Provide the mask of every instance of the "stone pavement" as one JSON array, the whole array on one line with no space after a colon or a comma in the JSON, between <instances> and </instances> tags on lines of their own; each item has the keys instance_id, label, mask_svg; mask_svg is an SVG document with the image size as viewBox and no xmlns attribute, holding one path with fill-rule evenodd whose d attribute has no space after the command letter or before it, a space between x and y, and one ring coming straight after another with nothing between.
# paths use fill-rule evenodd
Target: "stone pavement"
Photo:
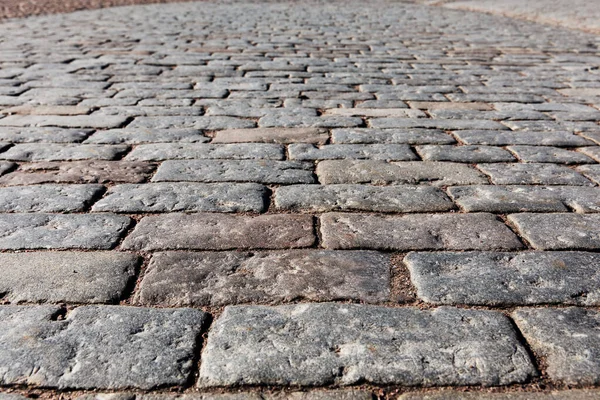
<instances>
[{"instance_id":1,"label":"stone pavement","mask_svg":"<svg viewBox=\"0 0 600 400\"><path fill-rule=\"evenodd\" d=\"M302 2L290 3L189 3L118 8L9 21L0 25L0 299L0 400L23 400L21 396L86 400L307 399L595 399L600 397L600 143L600 61L598 36L494 16L401 2Z\"/></svg>"}]
</instances>

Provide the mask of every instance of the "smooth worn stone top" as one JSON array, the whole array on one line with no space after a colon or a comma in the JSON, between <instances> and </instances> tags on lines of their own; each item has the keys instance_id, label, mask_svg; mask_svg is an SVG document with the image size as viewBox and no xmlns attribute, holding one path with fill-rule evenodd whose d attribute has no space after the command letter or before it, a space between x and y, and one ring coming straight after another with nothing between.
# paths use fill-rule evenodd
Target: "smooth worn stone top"
<instances>
[{"instance_id":1,"label":"smooth worn stone top","mask_svg":"<svg viewBox=\"0 0 600 400\"><path fill-rule=\"evenodd\" d=\"M0 306L0 363L3 367L3 372L0 376L0 384L41 386L63 389L121 389L130 388L145 389L184 384L190 378L195 360L196 340L206 320L206 314L199 310L185 309L151 309L117 306L89 306L79 307L68 313L65 319L57 319L61 312L60 308L53 306Z\"/></svg>"},{"instance_id":2,"label":"smooth worn stone top","mask_svg":"<svg viewBox=\"0 0 600 400\"><path fill-rule=\"evenodd\" d=\"M600 395L600 391L595 389L569 389L567 390L557 390L549 392L518 391L500 392L477 391L467 392L456 390L447 390L406 393L399 396L397 400L592 400L597 399Z\"/></svg>"},{"instance_id":3,"label":"smooth worn stone top","mask_svg":"<svg viewBox=\"0 0 600 400\"><path fill-rule=\"evenodd\" d=\"M61 212L71 212L84 211L96 196L97 197L103 193L104 187L100 185L51 185L37 185L17 187L10 187L0 188L0 212L40 212L44 213Z\"/></svg>"},{"instance_id":4,"label":"smooth worn stone top","mask_svg":"<svg viewBox=\"0 0 600 400\"><path fill-rule=\"evenodd\" d=\"M126 152L128 148L122 145L103 145L81 144L31 143L22 143L10 148L6 152L0 153L0 159L15 161L72 161L93 159L94 160L113 160Z\"/></svg>"},{"instance_id":5,"label":"smooth worn stone top","mask_svg":"<svg viewBox=\"0 0 600 400\"><path fill-rule=\"evenodd\" d=\"M143 144L136 147L132 152L127 155L125 159L129 161L156 161L172 159L255 159L282 160L284 157L284 151L283 147L277 144L252 143L228 144L217 145L200 143L162 143L160 144Z\"/></svg>"},{"instance_id":6,"label":"smooth worn stone top","mask_svg":"<svg viewBox=\"0 0 600 400\"><path fill-rule=\"evenodd\" d=\"M325 129L309 128L256 128L254 129L237 129L217 131L211 143L234 143L253 142L276 143L286 144L289 143L306 143L323 144L329 139L329 135Z\"/></svg>"},{"instance_id":7,"label":"smooth worn stone top","mask_svg":"<svg viewBox=\"0 0 600 400\"><path fill-rule=\"evenodd\" d=\"M358 128L354 129L336 129L332 130L332 142L338 144L367 144L371 143L376 144L391 144L395 143L402 144L451 144L455 143L455 139L441 130L433 129L421 129L417 128L411 129L379 129Z\"/></svg>"},{"instance_id":8,"label":"smooth worn stone top","mask_svg":"<svg viewBox=\"0 0 600 400\"><path fill-rule=\"evenodd\" d=\"M346 385L362 382L378 384L413 385L494 385L521 382L536 374L527 352L519 342L507 318L498 312L442 308L430 311L423 311L413 308L391 308L346 304L321 303L317 304L302 304L273 307L257 306L228 306L211 328L200 368L199 386L273 385L299 385L314 386L332 383Z\"/></svg>"}]
</instances>

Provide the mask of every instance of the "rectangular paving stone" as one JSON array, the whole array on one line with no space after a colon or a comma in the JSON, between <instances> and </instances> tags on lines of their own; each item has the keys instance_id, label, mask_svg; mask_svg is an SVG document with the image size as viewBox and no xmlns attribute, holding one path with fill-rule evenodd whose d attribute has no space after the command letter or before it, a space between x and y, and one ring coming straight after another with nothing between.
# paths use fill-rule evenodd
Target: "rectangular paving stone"
<instances>
[{"instance_id":1,"label":"rectangular paving stone","mask_svg":"<svg viewBox=\"0 0 600 400\"><path fill-rule=\"evenodd\" d=\"M580 186L527 186L517 185L511 186L488 185L474 186L458 186L448 188L449 193L457 204L467 212L489 212L498 213L533 212L568 212L570 207L579 213L589 213L600 212L600 188Z\"/></svg>"},{"instance_id":2,"label":"rectangular paving stone","mask_svg":"<svg viewBox=\"0 0 600 400\"><path fill-rule=\"evenodd\" d=\"M120 300L127 286L135 274L139 261L138 256L129 253L115 252L26 252L22 253L0 253L0 272L2 276L0 283L0 291L3 295L1 300L11 303L30 302L37 303L43 302L60 303L64 302L87 303L114 303Z\"/></svg>"},{"instance_id":3,"label":"rectangular paving stone","mask_svg":"<svg viewBox=\"0 0 600 400\"><path fill-rule=\"evenodd\" d=\"M397 400L592 400L597 399L600 393L597 389L579 389L555 390L548 392L519 391L499 392L476 391L466 392L458 389L456 390L448 390L421 392L406 393L399 396Z\"/></svg>"},{"instance_id":4,"label":"rectangular paving stone","mask_svg":"<svg viewBox=\"0 0 600 400\"><path fill-rule=\"evenodd\" d=\"M392 144L396 143L401 144L451 144L455 143L455 139L450 135L440 130L434 129L421 129L417 128L411 129L379 129L358 128L354 129L336 129L332 130L332 142L338 144Z\"/></svg>"},{"instance_id":5,"label":"rectangular paving stone","mask_svg":"<svg viewBox=\"0 0 600 400\"><path fill-rule=\"evenodd\" d=\"M312 160L343 159L368 159L409 161L418 159L407 144L334 144L317 147L311 144L290 144L288 147L289 158L292 160L303 160L307 161Z\"/></svg>"},{"instance_id":6,"label":"rectangular paving stone","mask_svg":"<svg viewBox=\"0 0 600 400\"><path fill-rule=\"evenodd\" d=\"M513 145L555 146L583 146L592 144L592 142L584 138L565 131L535 132L530 131L524 132L498 131L470 130L458 130L453 133L463 142L468 145L494 145L498 146Z\"/></svg>"},{"instance_id":7,"label":"rectangular paving stone","mask_svg":"<svg viewBox=\"0 0 600 400\"><path fill-rule=\"evenodd\" d=\"M479 120L473 119L469 120L447 119L417 118L413 119L409 118L375 118L370 120L370 126L373 128L434 128L446 130L453 130L468 129L472 130L476 129L485 130L508 130L508 128L498 122L491 120Z\"/></svg>"},{"instance_id":8,"label":"rectangular paving stone","mask_svg":"<svg viewBox=\"0 0 600 400\"><path fill-rule=\"evenodd\" d=\"M22 105L24 106L12 107L1 110L1 113L6 114L31 115L87 115L93 110L89 107L71 106L42 106Z\"/></svg>"},{"instance_id":9,"label":"rectangular paving stone","mask_svg":"<svg viewBox=\"0 0 600 400\"><path fill-rule=\"evenodd\" d=\"M571 249L594 250L600 249L600 214L586 214L586 215L570 213L542 214L523 213L519 214L512 214L508 216L509 221L513 223L526 240L530 242L535 249L544 250L567 250Z\"/></svg>"},{"instance_id":10,"label":"rectangular paving stone","mask_svg":"<svg viewBox=\"0 0 600 400\"><path fill-rule=\"evenodd\" d=\"M173 160L163 162L152 179L153 182L172 181L219 182L254 182L266 184L289 184L314 183L315 179L312 171L313 165L309 163L294 161L248 160Z\"/></svg>"},{"instance_id":11,"label":"rectangular paving stone","mask_svg":"<svg viewBox=\"0 0 600 400\"><path fill-rule=\"evenodd\" d=\"M514 253L500 252L449 252L409 253L404 259L404 263L409 267L412 282L416 287L419 298L429 303L455 305L461 304L495 306L508 305L563 304L594 306L600 304L600 254L588 252L549 251L545 252L534 251Z\"/></svg>"},{"instance_id":12,"label":"rectangular paving stone","mask_svg":"<svg viewBox=\"0 0 600 400\"><path fill-rule=\"evenodd\" d=\"M329 139L329 135L325 129L307 128L256 128L254 129L237 129L217 131L211 143L236 143L253 142L276 143L284 144L291 143L303 143L324 144Z\"/></svg>"},{"instance_id":13,"label":"rectangular paving stone","mask_svg":"<svg viewBox=\"0 0 600 400\"><path fill-rule=\"evenodd\" d=\"M136 298L136 303L148 305L185 306L218 306L245 303L269 303L294 300L325 301L349 299L371 302L387 301L389 294L391 256L371 251L286 250L286 251L252 253L236 252L163 252L154 254L140 286L139 294Z\"/></svg>"},{"instance_id":14,"label":"rectangular paving stone","mask_svg":"<svg viewBox=\"0 0 600 400\"><path fill-rule=\"evenodd\" d=\"M276 144L253 143L225 144L216 145L201 143L161 143L159 144L144 144L136 146L124 159L128 161L156 161L172 159L257 159L280 160L284 159L285 155L283 146Z\"/></svg>"},{"instance_id":15,"label":"rectangular paving stone","mask_svg":"<svg viewBox=\"0 0 600 400\"><path fill-rule=\"evenodd\" d=\"M416 109L398 108L334 108L325 110L324 115L356 116L373 117L382 117L405 118L421 118L426 117L426 114Z\"/></svg>"},{"instance_id":16,"label":"rectangular paving stone","mask_svg":"<svg viewBox=\"0 0 600 400\"><path fill-rule=\"evenodd\" d=\"M335 213L327 213L320 216L323 248L332 249L355 249L359 248L383 250L423 250L427 249L474 250L519 249L523 246L513 232L493 215L484 213L470 214L428 214L390 215Z\"/></svg>"},{"instance_id":17,"label":"rectangular paving stone","mask_svg":"<svg viewBox=\"0 0 600 400\"><path fill-rule=\"evenodd\" d=\"M67 389L123 389L128 388L147 389L185 384L191 376L195 362L196 342L206 320L206 314L199 310L185 309L151 309L117 306L89 306L79 307L68 313L65 319L57 319L61 312L60 308L55 306L0 306L0 362L3 372L0 376L0 383L4 385L27 385Z\"/></svg>"},{"instance_id":18,"label":"rectangular paving stone","mask_svg":"<svg viewBox=\"0 0 600 400\"><path fill-rule=\"evenodd\" d=\"M310 247L315 241L313 229L313 217L309 215L272 215L250 216L205 213L191 214L171 213L157 216L146 216L137 225L135 229L125 240L122 245L124 249L147 250L194 249L205 250L253 249L278 249Z\"/></svg>"},{"instance_id":19,"label":"rectangular paving stone","mask_svg":"<svg viewBox=\"0 0 600 400\"><path fill-rule=\"evenodd\" d=\"M0 188L0 212L44 212L48 213L57 212L71 212L84 211L91 203L95 197L100 196L104 190L104 187L100 185L32 185L34 186L12 187L4 187Z\"/></svg>"},{"instance_id":20,"label":"rectangular paving stone","mask_svg":"<svg viewBox=\"0 0 600 400\"><path fill-rule=\"evenodd\" d=\"M600 380L600 358L597 351L600 343L597 333L600 328L600 315L598 311L575 307L558 309L552 308L526 309L519 309L511 315L532 349L543 357L547 366L546 371L551 380L569 385L597 385Z\"/></svg>"},{"instance_id":21,"label":"rectangular paving stone","mask_svg":"<svg viewBox=\"0 0 600 400\"><path fill-rule=\"evenodd\" d=\"M0 126L35 127L47 127L82 128L107 129L114 128L118 128L122 126L128 121L128 117L124 116L112 116L97 114L91 115L60 116L52 115L29 115L25 116L19 115L11 115L4 118L0 119Z\"/></svg>"},{"instance_id":22,"label":"rectangular paving stone","mask_svg":"<svg viewBox=\"0 0 600 400\"><path fill-rule=\"evenodd\" d=\"M574 164L583 164L596 163L593 159L579 152L555 147L541 146L526 146L511 146L507 148L516 155L522 162L541 163Z\"/></svg>"},{"instance_id":23,"label":"rectangular paving stone","mask_svg":"<svg viewBox=\"0 0 600 400\"><path fill-rule=\"evenodd\" d=\"M333 185L299 185L283 186L276 189L275 194L275 205L278 209L285 210L312 212L341 211L403 212L428 212L447 211L453 208L453 203L440 189L429 186L379 186L344 184L335 184Z\"/></svg>"},{"instance_id":24,"label":"rectangular paving stone","mask_svg":"<svg viewBox=\"0 0 600 400\"><path fill-rule=\"evenodd\" d=\"M507 150L497 147L489 146L476 146L466 145L460 146L438 145L427 145L423 146L417 146L416 150L423 159L429 161L444 161L470 163L482 163L509 162L516 160Z\"/></svg>"},{"instance_id":25,"label":"rectangular paving stone","mask_svg":"<svg viewBox=\"0 0 600 400\"><path fill-rule=\"evenodd\" d=\"M59 214L0 214L0 249L111 249L118 241L120 236L128 227L131 221L128 217L108 214L73 214L69 215Z\"/></svg>"},{"instance_id":26,"label":"rectangular paving stone","mask_svg":"<svg viewBox=\"0 0 600 400\"><path fill-rule=\"evenodd\" d=\"M493 109L491 105L486 103L468 102L470 103L446 102L425 102L411 101L409 103L411 107L419 109L436 110L471 110L488 111L492 111Z\"/></svg>"},{"instance_id":27,"label":"rectangular paving stone","mask_svg":"<svg viewBox=\"0 0 600 400\"><path fill-rule=\"evenodd\" d=\"M326 384L347 385L361 383L434 386L439 385L498 385L524 381L536 373L527 353L519 342L507 318L498 312L447 308L424 311L413 308L389 308L353 304L315 303L272 307L260 306L228 306L211 328L200 369L199 386L273 385L319 386Z\"/></svg>"},{"instance_id":28,"label":"rectangular paving stone","mask_svg":"<svg viewBox=\"0 0 600 400\"><path fill-rule=\"evenodd\" d=\"M477 164L478 169L490 176L492 183L499 185L562 185L585 186L591 186L593 183L574 170L562 165L542 163L513 163L509 164L493 163Z\"/></svg>"},{"instance_id":29,"label":"rectangular paving stone","mask_svg":"<svg viewBox=\"0 0 600 400\"><path fill-rule=\"evenodd\" d=\"M305 115L268 114L259 119L258 124L259 128L271 128L275 127L290 128L312 127L313 128L333 128L356 127L363 124L362 118L356 117L334 116L321 116L323 117Z\"/></svg>"},{"instance_id":30,"label":"rectangular paving stone","mask_svg":"<svg viewBox=\"0 0 600 400\"><path fill-rule=\"evenodd\" d=\"M111 212L134 213L183 211L193 212L197 211L206 212L264 212L268 206L266 187L251 183L244 184L218 183L207 184L197 183L148 183L146 184L127 184L111 187L106 196L93 205L92 211L101 212ZM0 210L1 208L2 190L0 187Z\"/></svg>"},{"instance_id":31,"label":"rectangular paving stone","mask_svg":"<svg viewBox=\"0 0 600 400\"><path fill-rule=\"evenodd\" d=\"M592 147L586 147L579 149L581 152L590 157L594 159L595 161L600 162L600 146L594 146Z\"/></svg>"},{"instance_id":32,"label":"rectangular paving stone","mask_svg":"<svg viewBox=\"0 0 600 400\"><path fill-rule=\"evenodd\" d=\"M154 165L142 162L112 161L100 161L90 160L88 161L60 162L40 162L28 164L23 164L15 171L0 178L0 184L9 186L20 185L31 185L45 183L92 183L125 182L139 183L147 179L155 169Z\"/></svg>"},{"instance_id":33,"label":"rectangular paving stone","mask_svg":"<svg viewBox=\"0 0 600 400\"><path fill-rule=\"evenodd\" d=\"M88 129L71 129L48 127L43 128L33 127L21 128L23 127L2 127L0 130L0 141L4 142L19 143L31 143L35 142L56 143L77 143L86 139L94 130Z\"/></svg>"},{"instance_id":34,"label":"rectangular paving stone","mask_svg":"<svg viewBox=\"0 0 600 400\"><path fill-rule=\"evenodd\" d=\"M481 184L487 184L488 180L478 171L467 165L458 163L421 161L417 162L388 162L377 160L326 160L318 163L316 173L321 184L347 184L351 183L394 184L406 184L427 183L435 186Z\"/></svg>"},{"instance_id":35,"label":"rectangular paving stone","mask_svg":"<svg viewBox=\"0 0 600 400\"><path fill-rule=\"evenodd\" d=\"M96 132L84 141L85 144L130 144L153 143L179 142L190 143L198 143L207 142L211 139L203 135L200 130L194 129L153 129L149 128L143 129L126 129L113 129Z\"/></svg>"},{"instance_id":36,"label":"rectangular paving stone","mask_svg":"<svg viewBox=\"0 0 600 400\"><path fill-rule=\"evenodd\" d=\"M119 145L112 146L108 145L61 144L49 143L25 143L15 145L4 152L0 154L0 159L15 161L71 161L91 159L102 160L114 160L128 150L127 146Z\"/></svg>"},{"instance_id":37,"label":"rectangular paving stone","mask_svg":"<svg viewBox=\"0 0 600 400\"><path fill-rule=\"evenodd\" d=\"M251 128L256 126L255 122L250 120L232 117L222 116L163 116L161 117L137 117L126 127L132 129L147 128L160 129L189 128L207 130L238 129Z\"/></svg>"},{"instance_id":38,"label":"rectangular paving stone","mask_svg":"<svg viewBox=\"0 0 600 400\"><path fill-rule=\"evenodd\" d=\"M600 165L596 164L597 165L587 165L578 167L576 170L581 173L586 177L597 184L598 185L600 185Z\"/></svg>"}]
</instances>

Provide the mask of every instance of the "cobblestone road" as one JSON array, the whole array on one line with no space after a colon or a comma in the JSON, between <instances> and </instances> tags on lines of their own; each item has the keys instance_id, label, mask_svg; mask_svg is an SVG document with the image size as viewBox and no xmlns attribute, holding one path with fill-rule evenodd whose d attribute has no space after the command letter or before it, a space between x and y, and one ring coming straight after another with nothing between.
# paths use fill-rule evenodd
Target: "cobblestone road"
<instances>
[{"instance_id":1,"label":"cobblestone road","mask_svg":"<svg viewBox=\"0 0 600 400\"><path fill-rule=\"evenodd\" d=\"M187 3L108 9L0 23L0 298L0 400L22 400L21 395L85 400L254 399L467 399L516 400L597 399L600 385L600 64L598 36L494 16L398 2L247 4Z\"/></svg>"}]
</instances>

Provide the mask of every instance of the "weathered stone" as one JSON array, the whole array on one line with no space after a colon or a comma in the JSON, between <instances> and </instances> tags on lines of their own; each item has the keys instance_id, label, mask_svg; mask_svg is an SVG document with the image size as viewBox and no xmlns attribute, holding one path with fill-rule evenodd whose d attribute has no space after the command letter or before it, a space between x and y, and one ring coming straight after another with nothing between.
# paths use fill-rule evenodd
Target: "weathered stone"
<instances>
[{"instance_id":1,"label":"weathered stone","mask_svg":"<svg viewBox=\"0 0 600 400\"><path fill-rule=\"evenodd\" d=\"M475 250L516 249L523 247L516 236L501 222L497 220L495 216L483 213L473 214L419 214L399 216L390 216L367 214L326 213L321 216L321 230L323 247L330 249L355 249L360 248L386 250L421 250L430 249Z\"/></svg>"},{"instance_id":2,"label":"weathered stone","mask_svg":"<svg viewBox=\"0 0 600 400\"><path fill-rule=\"evenodd\" d=\"M304 162L292 161L246 160L174 160L163 162L152 180L153 182L170 181L221 182L255 182L267 184L287 184L314 183L315 179L312 171L313 165Z\"/></svg>"},{"instance_id":3,"label":"weathered stone","mask_svg":"<svg viewBox=\"0 0 600 400\"><path fill-rule=\"evenodd\" d=\"M22 253L0 253L0 260L1 270L0 291L3 295L2 300L12 303L27 302L42 302L111 303L119 301L128 284L135 274L138 263L138 257L132 254L111 252L26 252Z\"/></svg>"},{"instance_id":4,"label":"weathered stone","mask_svg":"<svg viewBox=\"0 0 600 400\"><path fill-rule=\"evenodd\" d=\"M516 154L519 159L524 162L541 163L575 164L583 164L594 163L595 161L583 154L578 152L554 147L540 146L512 146L507 148Z\"/></svg>"},{"instance_id":5,"label":"weathered stone","mask_svg":"<svg viewBox=\"0 0 600 400\"><path fill-rule=\"evenodd\" d=\"M506 162L515 161L515 159L508 151L501 148L489 146L472 146L468 145L462 146L431 145L425 146L417 146L416 149L423 159L429 161L445 161L469 163L483 163Z\"/></svg>"},{"instance_id":6,"label":"weathered stone","mask_svg":"<svg viewBox=\"0 0 600 400\"><path fill-rule=\"evenodd\" d=\"M531 244L535 248L541 250L562 250L575 249L596 250L600 249L600 214L589 214L585 215L570 213L544 214L523 213L509 215L508 220L514 224L521 233Z\"/></svg>"},{"instance_id":7,"label":"weathered stone","mask_svg":"<svg viewBox=\"0 0 600 400\"><path fill-rule=\"evenodd\" d=\"M61 116L39 115L29 115L25 116L19 115L13 115L0 119L0 126L12 126L25 127L29 126L42 127L47 127L82 128L108 129L113 128L119 128L128 121L128 117L122 116L111 116L96 114L91 115Z\"/></svg>"},{"instance_id":8,"label":"weathered stone","mask_svg":"<svg viewBox=\"0 0 600 400\"><path fill-rule=\"evenodd\" d=\"M417 119L403 118L375 118L371 120L371 127L376 128L434 128L446 130L455 130L468 129L472 130L476 129L487 130L503 130L508 128L498 122L491 120L478 120L474 119L468 120L446 119L416 118Z\"/></svg>"},{"instance_id":9,"label":"weathered stone","mask_svg":"<svg viewBox=\"0 0 600 400\"><path fill-rule=\"evenodd\" d=\"M463 130L454 132L454 133L461 141L468 145L494 145L498 146L511 145L526 145L549 146L583 146L591 144L591 142L582 137L573 134L569 132L558 131L552 132L521 132L499 131Z\"/></svg>"},{"instance_id":10,"label":"weathered stone","mask_svg":"<svg viewBox=\"0 0 600 400\"><path fill-rule=\"evenodd\" d=\"M193 392L186 394L160 393L146 394L108 394L86 395L78 397L76 400L313 400L372 400L372 396L370 392L363 390L311 390L304 392L245 392L223 393L201 393ZM9 400L23 400L21 399L6 399Z\"/></svg>"},{"instance_id":11,"label":"weathered stone","mask_svg":"<svg viewBox=\"0 0 600 400\"><path fill-rule=\"evenodd\" d=\"M123 212L128 213L162 212L185 211L220 212L264 212L267 207L266 201L267 195L266 188L258 184L223 184L219 183L213 184L183 183L152 183L139 185L131 184L119 185L111 188L105 197L97 202L93 207L93 211ZM1 206L2 190L0 187L0 210Z\"/></svg>"},{"instance_id":12,"label":"weathered stone","mask_svg":"<svg viewBox=\"0 0 600 400\"><path fill-rule=\"evenodd\" d=\"M589 179L599 185L600 185L600 165L584 165L586 166L581 166L577 168L577 170Z\"/></svg>"},{"instance_id":13,"label":"weathered stone","mask_svg":"<svg viewBox=\"0 0 600 400\"><path fill-rule=\"evenodd\" d=\"M495 306L502 305L566 304L591 306L600 304L600 254L583 252L531 252L509 253L487 252L433 252L429 253L409 253L404 260L410 270L412 282L416 287L420 298L429 303L458 305L462 304Z\"/></svg>"},{"instance_id":14,"label":"weathered stone","mask_svg":"<svg viewBox=\"0 0 600 400\"><path fill-rule=\"evenodd\" d=\"M279 209L314 212L341 211L405 212L426 212L447 211L453 208L452 201L440 190L430 186L379 186L343 184L337 185L297 185L278 187L275 192L275 206Z\"/></svg>"},{"instance_id":15,"label":"weathered stone","mask_svg":"<svg viewBox=\"0 0 600 400\"><path fill-rule=\"evenodd\" d=\"M590 157L594 159L595 161L600 162L600 146L595 146L593 147L589 147L581 148L580 151Z\"/></svg>"},{"instance_id":16,"label":"weathered stone","mask_svg":"<svg viewBox=\"0 0 600 400\"><path fill-rule=\"evenodd\" d=\"M41 162L21 165L18 170L0 178L0 184L11 186L16 185L29 185L45 183L92 183L125 182L137 183L142 182L150 176L155 167L151 164L140 162L112 161L76 161L74 162Z\"/></svg>"},{"instance_id":17,"label":"weathered stone","mask_svg":"<svg viewBox=\"0 0 600 400\"><path fill-rule=\"evenodd\" d=\"M402 144L452 144L456 141L449 135L440 130L432 129L374 129L359 128L355 129L336 129L332 130L332 143L341 144L391 144L395 143Z\"/></svg>"},{"instance_id":18,"label":"weathered stone","mask_svg":"<svg viewBox=\"0 0 600 400\"><path fill-rule=\"evenodd\" d=\"M194 129L114 129L102 131L98 131L84 141L85 144L129 144L152 143L173 142L194 143L207 142L211 139L202 135L200 130Z\"/></svg>"},{"instance_id":19,"label":"weathered stone","mask_svg":"<svg viewBox=\"0 0 600 400\"><path fill-rule=\"evenodd\" d=\"M91 109L87 107L71 106L40 106L24 105L22 106L12 107L1 110L2 114L34 115L85 115L90 113Z\"/></svg>"},{"instance_id":20,"label":"weathered stone","mask_svg":"<svg viewBox=\"0 0 600 400\"><path fill-rule=\"evenodd\" d=\"M127 146L91 145L78 144L30 143L18 144L4 152L0 154L0 159L16 161L64 161L94 159L99 160L113 160L128 150Z\"/></svg>"},{"instance_id":21,"label":"weathered stone","mask_svg":"<svg viewBox=\"0 0 600 400\"><path fill-rule=\"evenodd\" d=\"M498 312L446 308L424 311L413 308L392 308L347 304L320 303L272 307L260 306L229 306L211 328L200 369L199 386L230 386L242 384L305 385L322 385L332 383L346 385L362 382L378 384L421 385L496 385L524 381L536 373L526 351L520 344L507 318Z\"/></svg>"},{"instance_id":22,"label":"weathered stone","mask_svg":"<svg viewBox=\"0 0 600 400\"><path fill-rule=\"evenodd\" d=\"M391 160L408 161L418 159L408 145L402 144L339 144L325 145L318 148L311 144L292 144L288 146L289 157L293 160L316 160L339 159L362 159Z\"/></svg>"},{"instance_id":23,"label":"weathered stone","mask_svg":"<svg viewBox=\"0 0 600 400\"><path fill-rule=\"evenodd\" d=\"M329 116L320 117L307 115L273 115L266 115L259 119L258 126L262 128L280 127L289 128L311 127L316 128L332 128L355 127L362 125L363 123L362 119L357 117Z\"/></svg>"},{"instance_id":24,"label":"weathered stone","mask_svg":"<svg viewBox=\"0 0 600 400\"><path fill-rule=\"evenodd\" d=\"M284 149L281 145L275 144L252 143L226 144L217 145L200 143L162 143L160 144L143 144L135 147L132 152L127 155L125 159L129 161L156 161L172 159L256 159L279 160L284 159Z\"/></svg>"},{"instance_id":25,"label":"weathered stone","mask_svg":"<svg viewBox=\"0 0 600 400\"><path fill-rule=\"evenodd\" d=\"M548 392L519 391L501 392L487 392L479 391L467 392L456 390L448 390L406 393L401 395L397 400L592 400L597 399L600 394L600 390L590 389L572 389L568 390L564 390Z\"/></svg>"},{"instance_id":26,"label":"weathered stone","mask_svg":"<svg viewBox=\"0 0 600 400\"><path fill-rule=\"evenodd\" d=\"M266 215L253 217L249 216L204 213L198 214L187 214L172 213L164 215L144 217L137 225L133 233L128 236L123 243L123 248L141 250L198 249L207 250L248 249L277 249L310 247L315 241L312 216L306 215Z\"/></svg>"},{"instance_id":27,"label":"weathered stone","mask_svg":"<svg viewBox=\"0 0 600 400\"><path fill-rule=\"evenodd\" d=\"M10 162L0 161L0 176L4 175L9 172L13 170L17 165L16 163Z\"/></svg>"},{"instance_id":28,"label":"weathered stone","mask_svg":"<svg viewBox=\"0 0 600 400\"><path fill-rule=\"evenodd\" d=\"M519 185L509 186L486 185L478 186L458 186L448 188L450 194L458 205L468 212L489 212L498 213L533 212L568 212L570 207L579 213L587 213L600 212L600 188L581 186L523 186Z\"/></svg>"},{"instance_id":29,"label":"weathered stone","mask_svg":"<svg viewBox=\"0 0 600 400\"><path fill-rule=\"evenodd\" d=\"M321 162L317 165L316 172L321 183L326 184L369 183L379 184L383 183L392 184L404 184L427 183L438 186L469 184L484 184L488 183L487 179L475 169L467 165L455 163L437 162L388 162L376 160L327 160Z\"/></svg>"},{"instance_id":30,"label":"weathered stone","mask_svg":"<svg viewBox=\"0 0 600 400\"><path fill-rule=\"evenodd\" d=\"M130 224L129 217L107 214L73 214L69 215L59 214L0 214L0 249L110 249L116 244L120 236Z\"/></svg>"},{"instance_id":31,"label":"weathered stone","mask_svg":"<svg viewBox=\"0 0 600 400\"><path fill-rule=\"evenodd\" d=\"M233 129L253 128L256 124L252 121L238 118L223 116L168 116L166 117L138 117L126 127L128 128L135 129L143 128L166 129L188 128L210 130Z\"/></svg>"},{"instance_id":32,"label":"weathered stone","mask_svg":"<svg viewBox=\"0 0 600 400\"><path fill-rule=\"evenodd\" d=\"M26 128L4 127L0 129L0 141L16 143L31 143L35 142L56 143L77 143L83 141L94 131L89 129L75 129L53 128L42 128L32 127Z\"/></svg>"},{"instance_id":33,"label":"weathered stone","mask_svg":"<svg viewBox=\"0 0 600 400\"><path fill-rule=\"evenodd\" d=\"M586 186L592 186L591 182L579 173L565 166L552 164L538 163L518 163L504 164L496 163L494 164L478 164L478 168L483 172L490 176L493 183L499 185L563 185Z\"/></svg>"},{"instance_id":34,"label":"weathered stone","mask_svg":"<svg viewBox=\"0 0 600 400\"><path fill-rule=\"evenodd\" d=\"M426 117L426 114L416 109L398 108L335 108L325 110L324 115L356 116L373 117L415 118L419 118Z\"/></svg>"},{"instance_id":35,"label":"weathered stone","mask_svg":"<svg viewBox=\"0 0 600 400\"><path fill-rule=\"evenodd\" d=\"M276 143L284 144L291 143L305 143L324 144L329 138L327 131L323 129L307 128L257 128L255 129L238 129L217 131L211 143L236 143L253 142Z\"/></svg>"},{"instance_id":36,"label":"weathered stone","mask_svg":"<svg viewBox=\"0 0 600 400\"><path fill-rule=\"evenodd\" d=\"M52 306L1 306L0 311L0 364L3 370L0 376L0 383L6 385L11 384L32 385L65 389L112 389L135 388L143 389L186 384L192 373L197 338L206 320L206 314L198 310L186 309L150 309L116 306L91 306L79 307L69 313L64 320L56 318L61 312L60 308Z\"/></svg>"},{"instance_id":37,"label":"weathered stone","mask_svg":"<svg viewBox=\"0 0 600 400\"><path fill-rule=\"evenodd\" d=\"M34 185L36 186L12 187L0 188L0 212L69 212L84 211L96 196L98 196L104 191L104 187L100 185Z\"/></svg>"},{"instance_id":38,"label":"weathered stone","mask_svg":"<svg viewBox=\"0 0 600 400\"><path fill-rule=\"evenodd\" d=\"M244 253L240 252L175 252L155 253L141 284L137 302L144 305L191 306L218 306L243 303L268 303L303 299L311 301L325 301L349 299L371 302L386 301L389 295L390 273L390 256L369 251L290 250L279 252Z\"/></svg>"},{"instance_id":39,"label":"weathered stone","mask_svg":"<svg viewBox=\"0 0 600 400\"><path fill-rule=\"evenodd\" d=\"M600 380L600 358L597 351L600 345L600 339L596 333L600 328L600 314L595 310L589 310L582 308L565 308L559 309L545 308L537 309L518 309L512 315L519 328L534 351L544 357L547 366L546 371L551 380L562 382L569 385L597 385Z\"/></svg>"},{"instance_id":40,"label":"weathered stone","mask_svg":"<svg viewBox=\"0 0 600 400\"><path fill-rule=\"evenodd\" d=\"M419 109L436 110L470 110L491 111L492 109L491 105L484 103L479 103L475 102L467 103L445 102L424 102L412 101L408 103L412 106L411 107Z\"/></svg>"}]
</instances>

